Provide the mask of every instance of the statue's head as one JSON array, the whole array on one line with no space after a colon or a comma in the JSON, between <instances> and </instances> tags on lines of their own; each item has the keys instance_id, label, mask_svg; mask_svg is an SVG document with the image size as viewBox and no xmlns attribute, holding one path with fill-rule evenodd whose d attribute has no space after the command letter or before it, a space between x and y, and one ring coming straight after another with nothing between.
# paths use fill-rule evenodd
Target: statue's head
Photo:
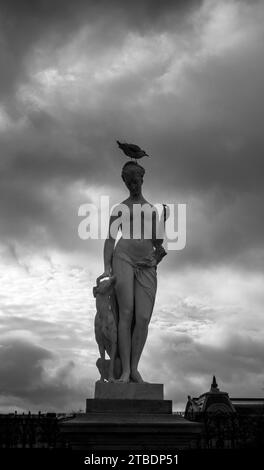
<instances>
[{"instance_id":1,"label":"statue's head","mask_svg":"<svg viewBox=\"0 0 264 470\"><path fill-rule=\"evenodd\" d=\"M131 193L132 195L136 196L140 194L142 185L143 185L143 178L145 173L145 169L142 166L135 162L131 161L132 162L129 161L123 166L122 171L122 178L128 189Z\"/></svg>"}]
</instances>

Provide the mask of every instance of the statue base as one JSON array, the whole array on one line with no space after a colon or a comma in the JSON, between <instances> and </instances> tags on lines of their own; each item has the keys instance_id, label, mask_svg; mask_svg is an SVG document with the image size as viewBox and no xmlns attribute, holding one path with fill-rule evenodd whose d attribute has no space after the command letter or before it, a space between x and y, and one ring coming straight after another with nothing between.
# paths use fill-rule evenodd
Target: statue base
<instances>
[{"instance_id":1,"label":"statue base","mask_svg":"<svg viewBox=\"0 0 264 470\"><path fill-rule=\"evenodd\" d=\"M163 400L164 396L163 391L163 384L141 383L135 383L131 382L127 383L119 383L103 382L97 381L95 385L95 399L110 399L121 400L125 399L134 400Z\"/></svg>"},{"instance_id":2,"label":"statue base","mask_svg":"<svg viewBox=\"0 0 264 470\"><path fill-rule=\"evenodd\" d=\"M86 413L77 414L73 419L61 422L60 430L65 442L73 449L92 452L97 451L126 452L130 454L137 451L154 452L170 452L185 449L197 448L201 437L202 425L185 419L180 415L172 413L172 401L163 399L163 384L135 383L109 383L97 382L95 388L95 399L86 399Z\"/></svg>"}]
</instances>

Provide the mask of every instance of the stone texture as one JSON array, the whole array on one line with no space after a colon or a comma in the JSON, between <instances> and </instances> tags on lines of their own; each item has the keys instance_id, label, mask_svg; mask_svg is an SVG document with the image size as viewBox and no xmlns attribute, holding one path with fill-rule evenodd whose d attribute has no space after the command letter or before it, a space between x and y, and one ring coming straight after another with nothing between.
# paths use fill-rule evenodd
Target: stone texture
<instances>
[{"instance_id":1,"label":"stone texture","mask_svg":"<svg viewBox=\"0 0 264 470\"><path fill-rule=\"evenodd\" d=\"M78 415L73 419L60 423L60 429L62 436L65 440L73 449L92 452L101 451L124 451L129 453L142 452L155 452L166 451L169 453L183 449L187 449L196 448L201 435L202 427L200 423L191 422L178 415L172 414L144 414L136 413L132 414L102 413L89 413Z\"/></svg>"},{"instance_id":2,"label":"stone texture","mask_svg":"<svg viewBox=\"0 0 264 470\"><path fill-rule=\"evenodd\" d=\"M172 413L172 401L163 399L163 384L144 384L131 383L125 384L96 382L95 398L86 400L86 413L80 414L69 420L61 421L60 426L60 431L65 443L73 449L92 452L99 451L113 451L130 453L141 452L165 452L169 453L183 449L197 448L203 427L200 423L188 421L181 416Z\"/></svg>"},{"instance_id":3,"label":"stone texture","mask_svg":"<svg viewBox=\"0 0 264 470\"><path fill-rule=\"evenodd\" d=\"M95 394L94 398L97 399L125 400L163 400L164 396L163 391L163 384L141 383L110 383L97 381L95 385Z\"/></svg>"},{"instance_id":4,"label":"stone texture","mask_svg":"<svg viewBox=\"0 0 264 470\"><path fill-rule=\"evenodd\" d=\"M142 400L120 399L121 400L113 399L86 399L86 413L112 413L121 414L119 413L128 414L134 413L143 414L172 414L172 400Z\"/></svg>"}]
</instances>

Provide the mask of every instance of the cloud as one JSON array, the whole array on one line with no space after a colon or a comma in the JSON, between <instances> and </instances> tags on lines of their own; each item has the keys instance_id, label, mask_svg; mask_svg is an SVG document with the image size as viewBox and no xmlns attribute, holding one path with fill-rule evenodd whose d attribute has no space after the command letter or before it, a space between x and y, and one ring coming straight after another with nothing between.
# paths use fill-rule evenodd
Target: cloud
<instances>
[{"instance_id":1,"label":"cloud","mask_svg":"<svg viewBox=\"0 0 264 470\"><path fill-rule=\"evenodd\" d=\"M60 409L64 410L69 407L71 402L76 403L82 397L82 391L72 384L72 372L75 366L74 362L70 361L62 366L58 366L54 369L49 370L50 363L56 362L55 355L48 350L21 338L13 337L9 336L8 340L1 338L0 359L1 398L8 396L14 407L23 405L25 410L27 406L42 409Z\"/></svg>"},{"instance_id":2,"label":"cloud","mask_svg":"<svg viewBox=\"0 0 264 470\"><path fill-rule=\"evenodd\" d=\"M143 163L146 169L144 195L152 202L187 203L187 246L182 252L170 252L159 268L159 289L154 324L154 344L162 350L160 362L154 349L146 350L153 379L159 380L158 369L168 384L168 393L174 394L177 373L177 389L182 400L185 393L198 393L209 387L211 370L221 376L225 390L236 390L236 383L249 383L244 394L257 393L261 379L259 364L263 354L255 330L263 328L261 320L263 300L262 275L264 247L263 207L263 119L262 86L264 73L263 40L263 3L256 1L134 1L128 3L102 0L95 2L76 0L70 1L1 2L0 105L0 226L2 335L8 335L15 330L18 340L8 336L11 345L2 351L10 365L14 382L8 382L8 371L4 368L6 393L24 409L31 405L56 408L60 389L66 407L72 392L79 407L78 376L95 378L97 351L92 335L94 306L91 290L94 280L103 268L103 240L83 242L78 237L78 207L84 202L98 202L100 195L109 195L112 204L126 198L126 190L120 178L121 168L125 160L115 143L116 138L139 143L152 157ZM15 353L32 360L27 374L16 382ZM164 327L164 337L159 338L155 329ZM242 324L241 336L233 334ZM249 370L255 354L257 364ZM246 335L247 328L255 344Z\"/></svg>"},{"instance_id":3,"label":"cloud","mask_svg":"<svg viewBox=\"0 0 264 470\"><path fill-rule=\"evenodd\" d=\"M96 24L101 30L103 41L108 39L113 40L115 35L106 27L108 22L115 30L115 34L118 30L134 29L144 31L153 27L160 27L166 17L170 17L170 13L177 12L183 13L191 7L199 5L199 1L192 0L187 2L179 1L175 2L168 0L161 3L148 0L134 2L125 6L122 2L101 0L95 3L91 1L77 0L75 2L58 0L53 1L49 0L44 3L40 0L23 4L16 0L1 2L1 15L3 19L1 34L1 41L4 46L0 58L2 77L1 93L6 93L13 90L19 82L25 78L27 73L27 64L34 48L39 47L43 41L52 42L55 47L68 40L74 32L86 24L92 25Z\"/></svg>"},{"instance_id":4,"label":"cloud","mask_svg":"<svg viewBox=\"0 0 264 470\"><path fill-rule=\"evenodd\" d=\"M0 267L1 285L0 305L1 319L0 351L1 357L0 377L2 386L1 410L10 404L8 409L69 411L83 409L85 398L92 397L94 384L99 377L95 364L99 354L93 331L95 305L92 290L95 269L59 264L56 260L45 258L32 259L29 255L25 269L19 263L15 266L11 263ZM184 409L187 394L198 395L209 388L212 373L217 375L221 389L238 396L259 396L263 386L262 364L263 360L262 334L263 328L263 276L257 274L245 277L242 273L236 274L231 270L215 268L205 272L204 268L171 274L159 272L157 297L146 344L140 364L140 370L147 381L165 383L166 398L173 399L177 409ZM26 374L21 372L27 366Z\"/></svg>"},{"instance_id":5,"label":"cloud","mask_svg":"<svg viewBox=\"0 0 264 470\"><path fill-rule=\"evenodd\" d=\"M62 10L60 2L36 3L31 11L17 3L6 4L3 11L9 20L6 34L12 36L10 40L24 65L23 77L16 73L15 87L2 106L1 175L1 228L2 244L12 240L35 248L52 246L65 251L88 249L77 238L78 206L92 196L95 190L107 193L115 199L123 197L125 190L119 178L123 157L114 146L116 137L135 140L146 147L153 158L146 165L145 190L150 198L167 202L188 202L188 246L180 255L172 254L168 267L173 266L176 260L183 265L228 262L254 267L263 250L263 227L261 214L263 133L261 127L263 107L260 99L264 66L261 46L263 9L260 4L243 2L177 2L151 3L134 1L127 10L118 2L99 2L98 7L89 2L68 3ZM10 33L19 20L22 25L16 35ZM166 185L161 185L159 177L162 171ZM174 12L178 20L173 24Z\"/></svg>"},{"instance_id":6,"label":"cloud","mask_svg":"<svg viewBox=\"0 0 264 470\"><path fill-rule=\"evenodd\" d=\"M157 331L154 337L152 334L152 344L148 346L148 351L145 355L144 362L144 373L149 375L152 381L158 381L165 384L165 394L167 399L172 399L175 409L183 409L186 403L187 395L197 396L209 390L213 374L218 375L220 389L229 393L230 396L262 396L263 384L264 377L262 367L264 351L262 341L253 340L246 334L238 334L227 331L225 342L217 345L211 344L204 344L194 339L188 334L162 333Z\"/></svg>"}]
</instances>

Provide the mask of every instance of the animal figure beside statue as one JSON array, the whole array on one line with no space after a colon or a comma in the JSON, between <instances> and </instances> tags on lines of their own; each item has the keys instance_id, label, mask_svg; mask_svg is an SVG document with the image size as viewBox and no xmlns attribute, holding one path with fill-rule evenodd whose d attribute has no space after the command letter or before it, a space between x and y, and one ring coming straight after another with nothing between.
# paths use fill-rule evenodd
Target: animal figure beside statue
<instances>
[{"instance_id":1,"label":"animal figure beside statue","mask_svg":"<svg viewBox=\"0 0 264 470\"><path fill-rule=\"evenodd\" d=\"M97 282L97 286L93 287L93 294L96 299L96 313L94 325L95 329L95 337L99 348L100 356L96 363L100 374L100 381L107 381L112 382L121 376L121 363L118 352L117 328L118 322L118 308L114 291L114 287L116 280L115 276L110 277ZM109 355L110 360L105 359L105 352Z\"/></svg>"}]
</instances>

